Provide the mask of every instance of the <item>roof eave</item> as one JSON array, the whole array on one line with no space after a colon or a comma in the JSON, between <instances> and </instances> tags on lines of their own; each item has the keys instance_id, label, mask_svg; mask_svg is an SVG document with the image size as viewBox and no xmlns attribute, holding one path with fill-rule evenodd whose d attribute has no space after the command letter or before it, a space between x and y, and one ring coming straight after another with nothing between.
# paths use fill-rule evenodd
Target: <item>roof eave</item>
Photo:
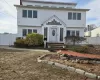
<instances>
[{"instance_id":1,"label":"roof eave","mask_svg":"<svg viewBox=\"0 0 100 80\"><path fill-rule=\"evenodd\" d=\"M16 7L21 7L28 8L32 8L45 9L50 9L63 10L70 10L83 11L89 11L91 9L82 9L70 8L58 8L54 7L56 8L52 7L47 7L35 6L31 6L27 5L29 6L17 5L13 5Z\"/></svg>"}]
</instances>

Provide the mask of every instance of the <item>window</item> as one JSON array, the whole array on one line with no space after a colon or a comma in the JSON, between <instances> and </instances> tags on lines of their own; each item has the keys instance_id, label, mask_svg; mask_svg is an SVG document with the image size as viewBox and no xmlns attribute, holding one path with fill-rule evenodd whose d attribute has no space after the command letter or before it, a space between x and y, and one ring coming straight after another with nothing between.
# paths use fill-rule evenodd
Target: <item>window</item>
<instances>
[{"instance_id":1,"label":"window","mask_svg":"<svg viewBox=\"0 0 100 80\"><path fill-rule=\"evenodd\" d=\"M72 31L72 36L75 36L75 31Z\"/></svg>"},{"instance_id":2,"label":"window","mask_svg":"<svg viewBox=\"0 0 100 80\"><path fill-rule=\"evenodd\" d=\"M33 11L33 18L37 18L37 11Z\"/></svg>"},{"instance_id":3,"label":"window","mask_svg":"<svg viewBox=\"0 0 100 80\"><path fill-rule=\"evenodd\" d=\"M37 33L37 30L35 29L33 29L33 33Z\"/></svg>"},{"instance_id":4,"label":"window","mask_svg":"<svg viewBox=\"0 0 100 80\"><path fill-rule=\"evenodd\" d=\"M67 32L66 36L70 36L70 30L67 30Z\"/></svg>"},{"instance_id":5,"label":"window","mask_svg":"<svg viewBox=\"0 0 100 80\"><path fill-rule=\"evenodd\" d=\"M81 13L77 13L77 20L81 20Z\"/></svg>"},{"instance_id":6,"label":"window","mask_svg":"<svg viewBox=\"0 0 100 80\"><path fill-rule=\"evenodd\" d=\"M75 13L69 12L68 15L68 20L81 20L81 13Z\"/></svg>"},{"instance_id":7,"label":"window","mask_svg":"<svg viewBox=\"0 0 100 80\"><path fill-rule=\"evenodd\" d=\"M44 37L47 38L47 36L48 28L46 26L44 29Z\"/></svg>"},{"instance_id":8,"label":"window","mask_svg":"<svg viewBox=\"0 0 100 80\"><path fill-rule=\"evenodd\" d=\"M28 18L32 18L32 10L28 10Z\"/></svg>"},{"instance_id":9,"label":"window","mask_svg":"<svg viewBox=\"0 0 100 80\"><path fill-rule=\"evenodd\" d=\"M22 13L22 15L23 17L27 17L27 10L23 10Z\"/></svg>"},{"instance_id":10,"label":"window","mask_svg":"<svg viewBox=\"0 0 100 80\"><path fill-rule=\"evenodd\" d=\"M52 36L55 36L55 30L52 30Z\"/></svg>"},{"instance_id":11,"label":"window","mask_svg":"<svg viewBox=\"0 0 100 80\"><path fill-rule=\"evenodd\" d=\"M63 28L60 28L60 41L63 41Z\"/></svg>"},{"instance_id":12,"label":"window","mask_svg":"<svg viewBox=\"0 0 100 80\"><path fill-rule=\"evenodd\" d=\"M73 20L76 20L76 13L73 13Z\"/></svg>"},{"instance_id":13,"label":"window","mask_svg":"<svg viewBox=\"0 0 100 80\"><path fill-rule=\"evenodd\" d=\"M68 19L71 20L72 18L72 13L70 11L68 14Z\"/></svg>"},{"instance_id":14,"label":"window","mask_svg":"<svg viewBox=\"0 0 100 80\"><path fill-rule=\"evenodd\" d=\"M28 34L31 34L32 33L32 29L28 29Z\"/></svg>"},{"instance_id":15,"label":"window","mask_svg":"<svg viewBox=\"0 0 100 80\"><path fill-rule=\"evenodd\" d=\"M79 31L76 31L76 36L79 36Z\"/></svg>"},{"instance_id":16,"label":"window","mask_svg":"<svg viewBox=\"0 0 100 80\"><path fill-rule=\"evenodd\" d=\"M22 32L23 36L25 36L27 35L27 29L23 29L23 34Z\"/></svg>"}]
</instances>

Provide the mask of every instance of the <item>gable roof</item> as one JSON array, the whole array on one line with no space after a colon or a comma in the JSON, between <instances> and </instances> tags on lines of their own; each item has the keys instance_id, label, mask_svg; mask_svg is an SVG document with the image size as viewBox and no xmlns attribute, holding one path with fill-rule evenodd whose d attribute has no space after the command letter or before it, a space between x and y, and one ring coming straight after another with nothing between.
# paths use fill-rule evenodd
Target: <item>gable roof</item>
<instances>
[{"instance_id":1,"label":"gable roof","mask_svg":"<svg viewBox=\"0 0 100 80\"><path fill-rule=\"evenodd\" d=\"M51 17L42 23L42 26L43 24L47 23L47 25L50 25L50 23L54 22L57 23L57 25L61 25L61 23L65 26L67 25L60 19L56 15L51 16ZM53 21L50 22L48 22L50 20L53 19ZM57 19L58 21L60 21L60 22L58 22L55 19ZM60 22L62 22L60 23ZM52 24L51 24L52 25Z\"/></svg>"},{"instance_id":2,"label":"gable roof","mask_svg":"<svg viewBox=\"0 0 100 80\"><path fill-rule=\"evenodd\" d=\"M73 3L67 2L69 3L65 2L58 2L48 1L36 0L38 1L34 0L21 0L27 2L32 2L41 3L52 4L56 4L69 5L77 5L77 3Z\"/></svg>"}]
</instances>

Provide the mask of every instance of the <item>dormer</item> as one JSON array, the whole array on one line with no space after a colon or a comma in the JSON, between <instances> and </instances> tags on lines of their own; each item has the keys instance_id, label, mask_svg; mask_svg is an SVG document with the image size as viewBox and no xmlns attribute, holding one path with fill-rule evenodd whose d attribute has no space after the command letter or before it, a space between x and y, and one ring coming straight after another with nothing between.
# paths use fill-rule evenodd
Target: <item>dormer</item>
<instances>
[{"instance_id":1,"label":"dormer","mask_svg":"<svg viewBox=\"0 0 100 80\"><path fill-rule=\"evenodd\" d=\"M45 7L58 8L75 8L77 4L76 3L72 3L58 2L53 2L45 1L41 1L27 0L21 0L21 4L25 6L34 6L38 7L36 6L41 7Z\"/></svg>"}]
</instances>

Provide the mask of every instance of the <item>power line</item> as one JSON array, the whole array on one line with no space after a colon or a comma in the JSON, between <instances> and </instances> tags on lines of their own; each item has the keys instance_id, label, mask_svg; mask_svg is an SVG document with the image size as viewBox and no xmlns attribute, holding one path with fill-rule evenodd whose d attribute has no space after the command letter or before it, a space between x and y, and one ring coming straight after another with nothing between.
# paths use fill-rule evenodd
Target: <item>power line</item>
<instances>
[{"instance_id":1,"label":"power line","mask_svg":"<svg viewBox=\"0 0 100 80\"><path fill-rule=\"evenodd\" d=\"M14 18L14 19L18 19L10 14L1 12L0 13L3 14L7 16L8 15Z\"/></svg>"},{"instance_id":2,"label":"power line","mask_svg":"<svg viewBox=\"0 0 100 80\"><path fill-rule=\"evenodd\" d=\"M9 7L13 9L14 10L11 5L9 5L9 3L5 0L4 0L9 6Z\"/></svg>"},{"instance_id":3,"label":"power line","mask_svg":"<svg viewBox=\"0 0 100 80\"><path fill-rule=\"evenodd\" d=\"M14 18L15 19L17 18L12 15L8 13L6 13L0 12L1 13L7 16L8 15ZM12 8L14 10L11 5L9 5L9 4L6 0L2 0L5 1L6 5L7 3L11 9Z\"/></svg>"}]
</instances>

